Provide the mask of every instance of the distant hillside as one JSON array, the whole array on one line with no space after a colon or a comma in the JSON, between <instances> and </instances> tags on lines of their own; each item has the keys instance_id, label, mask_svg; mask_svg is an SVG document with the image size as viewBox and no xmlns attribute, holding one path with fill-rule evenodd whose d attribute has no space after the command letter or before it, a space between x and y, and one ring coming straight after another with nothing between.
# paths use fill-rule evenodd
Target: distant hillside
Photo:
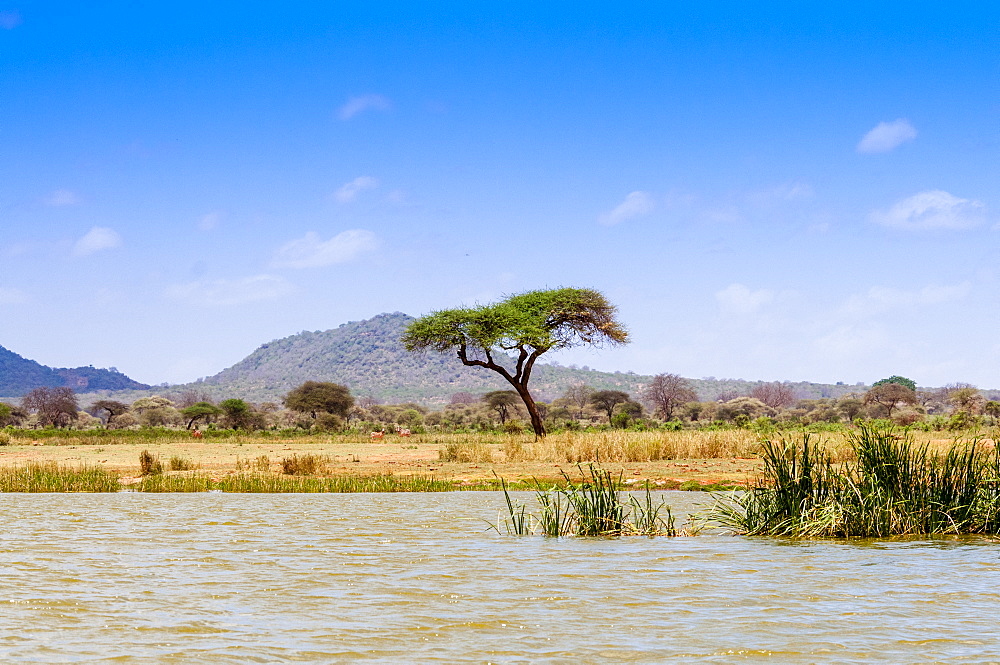
<instances>
[{"instance_id":1,"label":"distant hillside","mask_svg":"<svg viewBox=\"0 0 1000 665\"><path fill-rule=\"evenodd\" d=\"M149 388L149 386L135 381L114 369L98 369L91 366L74 368L52 368L25 358L5 348L0 345L0 396L11 398L19 397L38 387L69 387L78 392L101 390L111 391Z\"/></svg>"},{"instance_id":2,"label":"distant hillside","mask_svg":"<svg viewBox=\"0 0 1000 665\"><path fill-rule=\"evenodd\" d=\"M195 383L155 389L156 393L170 397L193 389L217 400L236 396L253 402L278 401L290 390L307 380L331 381L347 385L355 396L370 395L391 403L412 401L430 406L446 404L456 392L480 393L510 387L498 375L485 369L463 366L454 354L408 353L400 342L400 336L413 317L400 313L379 315L367 320L347 323L328 331L304 332L264 344L243 360L216 375ZM636 395L652 377L630 373L609 373L552 364L539 364L534 370L530 386L537 399L549 401L561 395L571 385L583 383L598 389L616 389ZM691 381L702 400L713 400L726 391L747 394L759 381L699 379ZM790 384L800 398L835 397L864 387L803 383ZM118 399L134 399L150 392L121 394Z\"/></svg>"}]
</instances>

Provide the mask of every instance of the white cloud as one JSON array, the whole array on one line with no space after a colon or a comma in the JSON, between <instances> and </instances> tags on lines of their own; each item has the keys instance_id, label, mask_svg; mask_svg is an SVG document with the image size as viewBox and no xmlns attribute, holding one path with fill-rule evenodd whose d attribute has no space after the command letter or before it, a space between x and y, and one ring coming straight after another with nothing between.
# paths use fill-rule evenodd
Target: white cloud
<instances>
[{"instance_id":1,"label":"white cloud","mask_svg":"<svg viewBox=\"0 0 1000 665\"><path fill-rule=\"evenodd\" d=\"M292 286L288 281L280 277L265 274L230 280L226 279L193 282L170 286L165 291L165 295L170 299L186 303L207 306L228 306L275 299L286 295L292 291Z\"/></svg>"},{"instance_id":2,"label":"white cloud","mask_svg":"<svg viewBox=\"0 0 1000 665\"><path fill-rule=\"evenodd\" d=\"M20 13L17 10L0 11L0 28L8 30L11 30L18 26L22 23L22 18Z\"/></svg>"},{"instance_id":3,"label":"white cloud","mask_svg":"<svg viewBox=\"0 0 1000 665\"><path fill-rule=\"evenodd\" d=\"M732 313L752 313L765 304L772 301L774 297L774 292L769 290L752 291L744 285L739 283L735 283L714 294L723 312Z\"/></svg>"},{"instance_id":4,"label":"white cloud","mask_svg":"<svg viewBox=\"0 0 1000 665\"><path fill-rule=\"evenodd\" d=\"M333 194L333 198L338 202L342 204L353 202L357 197L360 192L378 187L378 180L370 176L361 176L349 182L344 184Z\"/></svg>"},{"instance_id":5,"label":"white cloud","mask_svg":"<svg viewBox=\"0 0 1000 665\"><path fill-rule=\"evenodd\" d=\"M623 202L607 213L600 218L600 223L607 226L615 225L634 218L643 216L648 214L654 210L655 204L653 198L648 192L642 191L635 191L628 194Z\"/></svg>"},{"instance_id":6,"label":"white cloud","mask_svg":"<svg viewBox=\"0 0 1000 665\"><path fill-rule=\"evenodd\" d=\"M202 216L199 220L198 225L198 229L205 232L213 230L216 228L225 216L225 213L221 212L213 212Z\"/></svg>"},{"instance_id":7,"label":"white cloud","mask_svg":"<svg viewBox=\"0 0 1000 665\"><path fill-rule=\"evenodd\" d=\"M906 230L926 230L941 229L960 230L976 227L984 221L985 205L980 201L958 198L947 192L940 190L929 190L898 201L887 210L875 210L869 215L872 222L886 226Z\"/></svg>"},{"instance_id":8,"label":"white cloud","mask_svg":"<svg viewBox=\"0 0 1000 665\"><path fill-rule=\"evenodd\" d=\"M102 250L120 247L123 243L121 236L112 229L105 227L93 227L90 231L78 240L75 244L72 252L74 256L86 256Z\"/></svg>"},{"instance_id":9,"label":"white cloud","mask_svg":"<svg viewBox=\"0 0 1000 665\"><path fill-rule=\"evenodd\" d=\"M309 232L302 238L290 241L278 250L272 264L276 267L305 268L326 266L350 261L365 252L375 249L377 242L375 234L362 228L342 232L324 242L316 232Z\"/></svg>"},{"instance_id":10,"label":"white cloud","mask_svg":"<svg viewBox=\"0 0 1000 665\"><path fill-rule=\"evenodd\" d=\"M338 111L338 117L342 120L346 121L367 110L371 109L384 111L391 108L391 102L387 97L377 94L368 94L366 95L351 97Z\"/></svg>"},{"instance_id":11,"label":"white cloud","mask_svg":"<svg viewBox=\"0 0 1000 665\"><path fill-rule=\"evenodd\" d=\"M19 289L6 287L0 287L0 305L19 304L26 302L28 299L26 294Z\"/></svg>"},{"instance_id":12,"label":"white cloud","mask_svg":"<svg viewBox=\"0 0 1000 665\"><path fill-rule=\"evenodd\" d=\"M962 300L968 295L972 287L972 283L967 281L954 285L938 286L930 285L918 290L910 291L878 286L871 287L866 293L850 296L842 309L845 313L852 314L872 315L894 309L912 309Z\"/></svg>"},{"instance_id":13,"label":"white cloud","mask_svg":"<svg viewBox=\"0 0 1000 665\"><path fill-rule=\"evenodd\" d=\"M55 207L60 207L76 205L83 201L76 193L66 189L59 189L48 195L44 200L45 205Z\"/></svg>"},{"instance_id":14,"label":"white cloud","mask_svg":"<svg viewBox=\"0 0 1000 665\"><path fill-rule=\"evenodd\" d=\"M907 119L902 118L889 122L881 122L866 134L856 146L857 153L881 153L890 151L905 142L915 139L917 135L917 131Z\"/></svg>"}]
</instances>

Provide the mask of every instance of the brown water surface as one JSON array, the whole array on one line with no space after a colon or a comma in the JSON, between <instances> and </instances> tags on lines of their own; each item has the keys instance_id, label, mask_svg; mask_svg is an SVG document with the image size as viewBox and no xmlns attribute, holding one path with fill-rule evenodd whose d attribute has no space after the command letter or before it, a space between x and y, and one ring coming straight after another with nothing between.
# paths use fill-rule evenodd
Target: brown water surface
<instances>
[{"instance_id":1,"label":"brown water surface","mask_svg":"<svg viewBox=\"0 0 1000 665\"><path fill-rule=\"evenodd\" d=\"M503 497L496 493L465 492L440 494L272 495L196 494L2 495L0 559L0 661L145 663L350 662L606 663L611 662L999 662L1000 546L985 539L945 539L898 542L795 542L710 535L693 538L554 539L508 537L485 531L485 520L495 520ZM683 512L706 495L670 492L664 497Z\"/></svg>"}]
</instances>

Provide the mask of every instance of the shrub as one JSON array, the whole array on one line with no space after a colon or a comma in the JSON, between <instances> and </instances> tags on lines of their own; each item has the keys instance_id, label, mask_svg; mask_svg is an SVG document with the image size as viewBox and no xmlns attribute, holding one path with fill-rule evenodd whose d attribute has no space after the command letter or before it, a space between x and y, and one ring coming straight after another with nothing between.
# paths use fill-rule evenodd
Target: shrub
<instances>
[{"instance_id":1,"label":"shrub","mask_svg":"<svg viewBox=\"0 0 1000 665\"><path fill-rule=\"evenodd\" d=\"M503 432L509 434L524 434L524 424L520 420L514 419L510 419L505 422L502 427Z\"/></svg>"},{"instance_id":2,"label":"shrub","mask_svg":"<svg viewBox=\"0 0 1000 665\"><path fill-rule=\"evenodd\" d=\"M180 456L172 456L169 461L170 470L177 471L183 471L190 470L195 468L194 464L189 460Z\"/></svg>"},{"instance_id":3,"label":"shrub","mask_svg":"<svg viewBox=\"0 0 1000 665\"><path fill-rule=\"evenodd\" d=\"M314 475L325 470L325 467L328 460L322 456L311 454L298 455L294 454L288 458L282 458L281 463L283 473L289 475Z\"/></svg>"},{"instance_id":4,"label":"shrub","mask_svg":"<svg viewBox=\"0 0 1000 665\"><path fill-rule=\"evenodd\" d=\"M163 469L162 464L158 457L154 455L147 450L143 450L139 455L140 471L140 475L145 476L162 474Z\"/></svg>"}]
</instances>

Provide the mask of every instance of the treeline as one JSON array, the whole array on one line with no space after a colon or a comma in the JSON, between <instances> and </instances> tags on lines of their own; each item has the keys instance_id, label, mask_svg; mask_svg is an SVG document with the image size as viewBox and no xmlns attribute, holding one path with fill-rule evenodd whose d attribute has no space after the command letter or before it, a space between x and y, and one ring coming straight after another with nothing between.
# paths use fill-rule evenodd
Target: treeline
<instances>
[{"instance_id":1,"label":"treeline","mask_svg":"<svg viewBox=\"0 0 1000 665\"><path fill-rule=\"evenodd\" d=\"M445 407L434 410L415 403L383 404L370 395L355 396L345 387L336 383L308 381L286 394L281 401L252 403L235 397L214 402L204 393L189 389L172 400L159 396L143 397L129 403L104 398L81 410L76 394L68 387L36 388L15 404L0 402L0 426L17 428L130 429L157 427L184 429L290 430L307 432L380 431L405 428L413 432L530 432L524 407L515 391L499 390L484 393L456 392ZM711 401L700 401L690 381L673 374L660 374L635 394L614 390L597 390L583 383L569 387L559 398L537 404L549 431L614 428L635 430L736 427L771 429L807 425L826 426L875 419L931 430L959 430L980 425L996 425L1000 416L1000 402L989 399L971 384L954 384L934 391L918 390L913 381L896 375L875 383L871 389L834 398L798 399L791 384L777 382L757 385L746 394L730 393Z\"/></svg>"}]
</instances>

